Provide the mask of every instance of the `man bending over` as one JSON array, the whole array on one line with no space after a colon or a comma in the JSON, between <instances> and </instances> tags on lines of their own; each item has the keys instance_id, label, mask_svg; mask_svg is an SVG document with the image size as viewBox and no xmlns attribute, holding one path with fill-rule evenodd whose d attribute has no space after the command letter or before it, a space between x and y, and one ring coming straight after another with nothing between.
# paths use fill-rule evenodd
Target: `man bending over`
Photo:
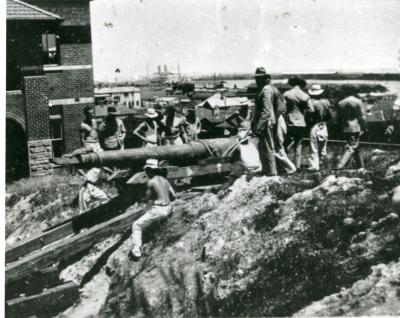
<instances>
[{"instance_id":1,"label":"man bending over","mask_svg":"<svg viewBox=\"0 0 400 318\"><path fill-rule=\"evenodd\" d=\"M175 193L170 184L169 181L160 175L160 170L157 159L148 159L143 169L149 179L147 183L146 199L152 204L152 208L132 224L132 249L129 255L131 259L136 261L140 259L141 255L142 237L142 230L147 227L156 222L158 222L168 217L172 213L171 201L175 199Z\"/></svg>"}]
</instances>

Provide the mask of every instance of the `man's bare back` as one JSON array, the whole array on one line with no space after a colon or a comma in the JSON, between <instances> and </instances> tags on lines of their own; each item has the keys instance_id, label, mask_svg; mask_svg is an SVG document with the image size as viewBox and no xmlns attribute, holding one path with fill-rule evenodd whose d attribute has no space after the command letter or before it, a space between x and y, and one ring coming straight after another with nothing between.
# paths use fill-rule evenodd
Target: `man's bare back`
<instances>
[{"instance_id":1,"label":"man's bare back","mask_svg":"<svg viewBox=\"0 0 400 318\"><path fill-rule=\"evenodd\" d=\"M170 184L168 180L161 176L153 176L147 183L147 191L146 193L147 199L153 201L153 203L159 203L168 204L175 199L175 193Z\"/></svg>"}]
</instances>

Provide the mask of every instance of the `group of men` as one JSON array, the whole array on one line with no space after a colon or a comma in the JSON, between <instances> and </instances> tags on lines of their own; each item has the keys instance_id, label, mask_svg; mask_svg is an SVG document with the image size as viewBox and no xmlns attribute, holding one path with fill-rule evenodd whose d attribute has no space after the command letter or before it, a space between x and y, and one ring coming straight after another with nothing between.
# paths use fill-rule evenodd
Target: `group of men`
<instances>
[{"instance_id":1,"label":"group of men","mask_svg":"<svg viewBox=\"0 0 400 318\"><path fill-rule=\"evenodd\" d=\"M324 96L324 91L319 84L312 85L311 90L305 90L307 84L305 80L299 77L290 78L288 82L291 88L282 94L271 82L271 76L265 72L265 68L259 66L254 74L257 87L257 94L255 102L255 110L251 125L251 133L255 135L262 167L262 172L266 175L273 176L278 174L277 165L287 174L291 174L302 168L302 142L305 137L310 138L310 147L309 170L317 172L320 168L321 162L326 155L328 136L327 123L333 118L330 102ZM338 103L337 111L337 122L347 141L344 154L337 165L338 170L344 168L353 156L359 169L364 166L359 150L359 138L366 129L366 120L361 99L356 97L356 92L349 90L346 97ZM294 148L294 163L289 159L288 154Z\"/></svg>"},{"instance_id":2,"label":"group of men","mask_svg":"<svg viewBox=\"0 0 400 318\"><path fill-rule=\"evenodd\" d=\"M324 96L324 90L316 84L306 91L306 81L299 77L294 77L288 80L291 89L282 94L271 82L271 76L260 66L255 73L257 92L254 115L250 121L248 110L243 108L228 119L237 126L239 140L236 149L240 155L240 174L245 170L246 174L257 174L262 173L269 176L277 176L279 167L285 174L292 174L302 168L302 146L303 138L310 137L309 171L319 171L321 162L326 154L328 137L327 123L333 119L330 102ZM176 114L175 109L172 107L167 109L165 115L161 115L152 108L148 109L145 115L146 119L132 132L141 139L145 148L160 145L179 145L198 138L201 127L194 110L189 111L186 118ZM166 178L162 176L161 170L156 159L147 159L144 170L148 178L146 197L152 204L149 211L132 224L132 248L129 254L131 259L137 260L141 258L142 232L144 228L169 216L172 211L171 203L175 198L175 192ZM353 155L358 168L364 167L358 145L360 136L366 130L366 121L361 100L356 97L356 92L349 92L347 97L337 104L337 121L347 141L344 153L337 165L338 170L344 168ZM123 142L126 135L126 130L121 120L117 118L115 108L109 108L107 118L98 130L91 109L85 109L86 120L81 124L82 140L85 147L97 151L103 147L106 150L123 149ZM94 186L99 177L100 169L94 168L88 173L79 203L83 210L87 210L85 199L89 201L90 196L97 195L103 203L109 200L108 196ZM294 163L289 159L288 154L294 148ZM237 168L234 163L232 170L234 174Z\"/></svg>"},{"instance_id":3,"label":"group of men","mask_svg":"<svg viewBox=\"0 0 400 318\"><path fill-rule=\"evenodd\" d=\"M166 109L165 114L158 112L153 108L148 108L145 114L145 118L132 133L141 140L143 147L149 147L161 145L179 145L197 139L201 129L201 124L197 117L194 109L189 109L186 116L178 114L173 106ZM93 108L88 107L84 109L85 118L80 127L80 131L82 146L87 150L96 152L104 150L124 150L124 142L127 132L123 121L118 117L118 113L115 107L107 107L108 114L99 126L94 116Z\"/></svg>"}]
</instances>

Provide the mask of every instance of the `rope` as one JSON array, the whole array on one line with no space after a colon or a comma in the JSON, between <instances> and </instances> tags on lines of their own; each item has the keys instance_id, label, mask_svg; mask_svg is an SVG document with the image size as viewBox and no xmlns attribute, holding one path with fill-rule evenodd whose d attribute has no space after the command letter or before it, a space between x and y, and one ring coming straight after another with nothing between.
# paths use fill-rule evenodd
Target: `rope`
<instances>
[{"instance_id":1,"label":"rope","mask_svg":"<svg viewBox=\"0 0 400 318\"><path fill-rule=\"evenodd\" d=\"M217 152L213 149L208 144L202 140L199 139L195 141L198 142L202 144L206 149L211 156L214 157L218 157Z\"/></svg>"}]
</instances>

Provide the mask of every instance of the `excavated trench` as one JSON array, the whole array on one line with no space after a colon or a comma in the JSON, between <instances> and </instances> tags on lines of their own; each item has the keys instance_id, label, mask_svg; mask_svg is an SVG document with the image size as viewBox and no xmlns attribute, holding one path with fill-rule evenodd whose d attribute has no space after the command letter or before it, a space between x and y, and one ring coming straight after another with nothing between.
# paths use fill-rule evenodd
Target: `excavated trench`
<instances>
[{"instance_id":1,"label":"excavated trench","mask_svg":"<svg viewBox=\"0 0 400 318\"><path fill-rule=\"evenodd\" d=\"M147 229L144 234L143 258L137 263L126 258L130 248L129 231L111 237L95 245L63 266L60 277L65 280L71 280L80 285L81 300L58 317L127 317L158 316L169 317L208 316L266 316L317 315L321 316L363 314L400 314L400 276L399 267L400 245L398 212L392 207L390 190L399 183L399 174L383 179L390 165L399 162L400 154L393 152L384 154L378 152L368 155L367 171L352 170L339 172L303 173L288 177L256 177L249 181L242 177L227 191L216 193L204 193L190 200L178 200L173 214L167 221Z\"/></svg>"}]
</instances>

